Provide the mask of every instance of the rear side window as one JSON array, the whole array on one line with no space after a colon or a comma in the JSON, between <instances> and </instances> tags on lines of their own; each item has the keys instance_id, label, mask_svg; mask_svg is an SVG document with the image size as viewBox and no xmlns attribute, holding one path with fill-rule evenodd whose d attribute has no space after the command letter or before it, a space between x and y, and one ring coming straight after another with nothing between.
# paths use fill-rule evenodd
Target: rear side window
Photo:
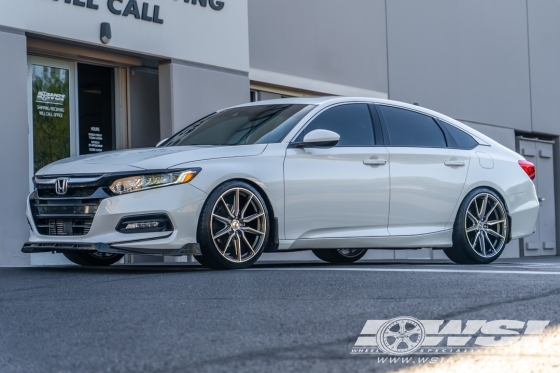
<instances>
[{"instance_id":1,"label":"rear side window","mask_svg":"<svg viewBox=\"0 0 560 373\"><path fill-rule=\"evenodd\" d=\"M408 110L394 107L380 105L379 107L384 118L389 134L391 146L414 147L425 147L446 148L447 145L444 133L434 119L428 116Z\"/></svg>"},{"instance_id":2,"label":"rear side window","mask_svg":"<svg viewBox=\"0 0 560 373\"><path fill-rule=\"evenodd\" d=\"M474 148L480 144L468 134L454 126L442 121L440 121L445 127L449 132L458 145L462 149L467 149L469 150Z\"/></svg>"},{"instance_id":3,"label":"rear side window","mask_svg":"<svg viewBox=\"0 0 560 373\"><path fill-rule=\"evenodd\" d=\"M374 146L374 136L372 119L367 104L347 104L338 106L328 109L317 116L304 130L297 138L295 142L302 142L305 135L314 130L321 129L333 131L340 135L340 140L336 146L341 147Z\"/></svg>"}]
</instances>

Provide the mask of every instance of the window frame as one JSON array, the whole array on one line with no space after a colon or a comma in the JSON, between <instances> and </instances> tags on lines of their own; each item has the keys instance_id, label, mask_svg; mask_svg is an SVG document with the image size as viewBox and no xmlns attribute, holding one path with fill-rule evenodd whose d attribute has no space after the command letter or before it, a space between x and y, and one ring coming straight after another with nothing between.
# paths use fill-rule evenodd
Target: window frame
<instances>
[{"instance_id":1,"label":"window frame","mask_svg":"<svg viewBox=\"0 0 560 373\"><path fill-rule=\"evenodd\" d=\"M350 102L335 103L326 107L325 107L316 113L310 118L307 121L293 137L289 143L288 148L298 148L303 144L295 141L315 119L326 111L336 107L346 105L361 104L367 106L370 116L374 138L373 139L373 145L338 146L332 148L354 148L377 147L381 147L385 146L384 141L384 137L382 133L381 124L373 102L357 101L348 101Z\"/></svg>"},{"instance_id":2,"label":"window frame","mask_svg":"<svg viewBox=\"0 0 560 373\"><path fill-rule=\"evenodd\" d=\"M455 140L447 130L446 128L439 123L439 119L436 117L423 112L400 106L396 105L386 104L375 104L374 106L380 119L386 147L395 147L439 149L459 149L459 148ZM404 110L423 115L432 119L434 123L441 131L444 137L446 143L446 147L424 146L413 146L393 145L391 142L387 123L380 108L382 106L391 107L399 109Z\"/></svg>"}]
</instances>

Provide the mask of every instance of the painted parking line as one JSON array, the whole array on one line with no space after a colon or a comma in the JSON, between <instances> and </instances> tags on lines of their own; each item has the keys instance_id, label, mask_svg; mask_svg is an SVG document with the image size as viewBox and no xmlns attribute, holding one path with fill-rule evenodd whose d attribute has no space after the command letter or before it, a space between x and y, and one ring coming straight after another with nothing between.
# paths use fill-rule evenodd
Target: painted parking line
<instances>
[{"instance_id":1,"label":"painted parking line","mask_svg":"<svg viewBox=\"0 0 560 373\"><path fill-rule=\"evenodd\" d=\"M317 268L310 267L306 268L304 267L298 268L278 267L276 268L251 268L246 270L251 271L335 271L358 272L406 272L429 273L466 273L489 274L508 274L531 275L551 275L560 276L560 271L556 272L542 271L531 271L495 270L467 270L455 269L451 270L439 269L412 269L396 268L392 269L386 268L362 268L358 267L352 268L341 268L333 267Z\"/></svg>"}]
</instances>

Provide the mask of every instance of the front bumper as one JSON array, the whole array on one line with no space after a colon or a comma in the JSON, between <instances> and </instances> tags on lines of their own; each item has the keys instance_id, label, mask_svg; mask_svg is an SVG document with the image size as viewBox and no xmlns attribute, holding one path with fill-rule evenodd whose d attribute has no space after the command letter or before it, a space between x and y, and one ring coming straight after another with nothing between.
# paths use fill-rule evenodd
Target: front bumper
<instances>
[{"instance_id":1,"label":"front bumper","mask_svg":"<svg viewBox=\"0 0 560 373\"><path fill-rule=\"evenodd\" d=\"M73 250L126 254L186 255L191 253L193 245L197 243L196 236L198 221L202 207L207 197L206 193L188 184L184 184L106 198L101 201L93 220L91 228L87 234L82 236L72 235L40 235L33 218L29 201L27 207L27 215L32 231L29 241L22 249L23 252L59 252ZM123 217L147 214L168 214L174 228L173 232L131 233L119 233L116 228Z\"/></svg>"},{"instance_id":2,"label":"front bumper","mask_svg":"<svg viewBox=\"0 0 560 373\"><path fill-rule=\"evenodd\" d=\"M142 249L120 248L111 246L107 244L101 243L38 243L26 242L22 248L22 252L27 253L36 253L55 252L62 253L66 251L77 251L84 252L114 254L129 254L152 255L167 255L171 256L194 255L201 255L200 247L197 243L188 244L179 249Z\"/></svg>"}]
</instances>

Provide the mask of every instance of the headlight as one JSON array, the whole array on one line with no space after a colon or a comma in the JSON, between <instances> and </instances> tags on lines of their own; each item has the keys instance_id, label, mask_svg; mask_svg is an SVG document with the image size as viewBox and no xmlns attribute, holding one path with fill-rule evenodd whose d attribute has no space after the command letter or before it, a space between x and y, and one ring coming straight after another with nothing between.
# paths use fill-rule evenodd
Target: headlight
<instances>
[{"instance_id":1,"label":"headlight","mask_svg":"<svg viewBox=\"0 0 560 373\"><path fill-rule=\"evenodd\" d=\"M179 184L188 183L196 176L199 171L197 170L186 170L188 171L183 171L167 173L135 176L119 179L113 182L109 189L115 194L120 195L144 190Z\"/></svg>"}]
</instances>

